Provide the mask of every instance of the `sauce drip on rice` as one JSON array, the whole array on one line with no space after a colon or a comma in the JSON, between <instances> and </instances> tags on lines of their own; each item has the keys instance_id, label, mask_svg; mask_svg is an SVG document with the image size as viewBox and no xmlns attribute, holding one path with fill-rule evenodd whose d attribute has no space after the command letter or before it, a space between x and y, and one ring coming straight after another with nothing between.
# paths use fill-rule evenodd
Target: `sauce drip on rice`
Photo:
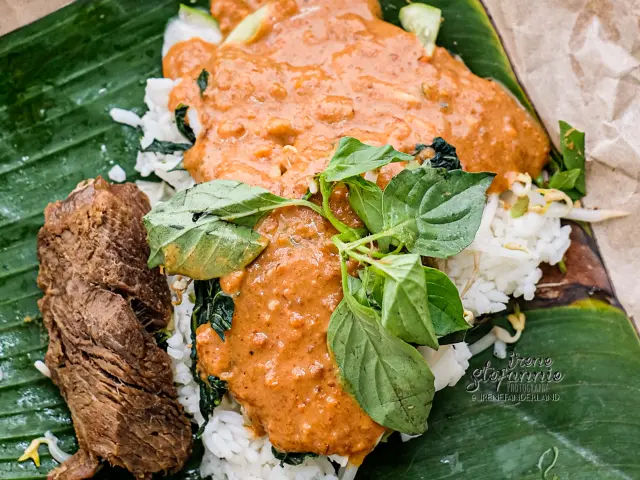
<instances>
[{"instance_id":1,"label":"sauce drip on rice","mask_svg":"<svg viewBox=\"0 0 640 480\"><path fill-rule=\"evenodd\" d=\"M251 44L213 46L197 39L175 44L164 59L164 76L184 79L172 92L169 108L174 109L181 103L197 109L202 129L194 146L185 153L185 166L196 180L232 179L263 187L283 196L299 197L305 193L314 174L324 167L341 136L352 136L372 145L390 144L400 151L408 152L440 135L456 147L465 170L497 172L491 192L506 190L508 171L527 172L534 178L547 160L549 145L543 130L498 84L476 77L443 48L437 48L430 59L415 36L381 20L378 2L326 0L282 0L271 4L270 20ZM385 430L370 419L338 383L335 365L327 352L326 331L330 316L342 297L338 256L329 239L337 232L322 217L302 207L277 210L257 227L271 242L261 256L245 270L221 280L224 291L236 295L233 323L224 343L208 325L198 329L197 347L203 373L215 375L228 382L230 390L247 411L256 433L267 433L273 445L284 451L347 455L357 465L376 444ZM258 7L256 1L216 0L211 8L226 33L247 13ZM402 166L394 163L382 170L377 181L383 186ZM206 90L202 94L195 80L204 68L210 73Z\"/></svg>"}]
</instances>

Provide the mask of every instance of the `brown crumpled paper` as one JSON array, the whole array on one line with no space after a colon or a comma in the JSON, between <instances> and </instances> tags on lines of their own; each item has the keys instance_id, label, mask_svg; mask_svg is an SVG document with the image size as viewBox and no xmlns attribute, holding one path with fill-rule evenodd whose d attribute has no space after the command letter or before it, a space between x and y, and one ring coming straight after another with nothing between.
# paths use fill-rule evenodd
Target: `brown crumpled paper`
<instances>
[{"instance_id":1,"label":"brown crumpled paper","mask_svg":"<svg viewBox=\"0 0 640 480\"><path fill-rule=\"evenodd\" d=\"M591 207L623 209L632 212L630 216L594 226L600 247L620 300L630 315L640 318L640 205L640 0L485 0L519 76L554 141L558 139L557 120L562 119L587 133L587 151L589 158L587 177L588 194L584 203ZM70 0L0 0L0 35L31 21L70 2Z\"/></svg>"},{"instance_id":2,"label":"brown crumpled paper","mask_svg":"<svg viewBox=\"0 0 640 480\"><path fill-rule=\"evenodd\" d=\"M0 36L19 27L32 22L70 3L73 0L0 0Z\"/></svg>"},{"instance_id":3,"label":"brown crumpled paper","mask_svg":"<svg viewBox=\"0 0 640 480\"><path fill-rule=\"evenodd\" d=\"M558 119L565 120L586 133L588 162L587 171L587 196L584 202L588 207L626 210L632 213L628 217L594 225L594 230L606 265L620 300L630 315L640 321L640 0L508 0L485 0L519 77L556 145L558 138Z\"/></svg>"}]
</instances>

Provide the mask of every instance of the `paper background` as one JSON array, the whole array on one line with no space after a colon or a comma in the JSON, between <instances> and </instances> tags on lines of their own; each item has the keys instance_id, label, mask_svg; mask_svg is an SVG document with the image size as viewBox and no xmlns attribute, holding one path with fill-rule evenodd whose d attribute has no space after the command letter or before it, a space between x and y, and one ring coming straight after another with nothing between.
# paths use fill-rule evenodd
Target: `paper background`
<instances>
[{"instance_id":1,"label":"paper background","mask_svg":"<svg viewBox=\"0 0 640 480\"><path fill-rule=\"evenodd\" d=\"M594 226L597 239L620 300L630 315L640 320L640 33L640 0L485 0L504 42L519 77L554 141L558 141L557 122L561 118L587 133L587 153L589 157L587 180L588 195L584 203L591 207L624 209L631 212L631 216ZM71 0L0 0L0 36L68 4Z\"/></svg>"},{"instance_id":2,"label":"paper background","mask_svg":"<svg viewBox=\"0 0 640 480\"><path fill-rule=\"evenodd\" d=\"M640 32L640 0L485 0L522 83L556 144L558 137L557 121L562 118L586 133L588 162L586 206L591 207L623 209L632 213L628 217L594 225L595 234L620 301L636 321L640 320Z\"/></svg>"}]
</instances>

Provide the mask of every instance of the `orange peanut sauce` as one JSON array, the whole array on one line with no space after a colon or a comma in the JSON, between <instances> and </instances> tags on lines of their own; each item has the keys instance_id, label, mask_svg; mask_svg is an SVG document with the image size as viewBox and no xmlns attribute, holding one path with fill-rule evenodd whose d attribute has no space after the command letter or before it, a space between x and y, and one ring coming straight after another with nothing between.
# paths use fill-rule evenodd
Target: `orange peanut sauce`
<instances>
[{"instance_id":1,"label":"orange peanut sauce","mask_svg":"<svg viewBox=\"0 0 640 480\"><path fill-rule=\"evenodd\" d=\"M174 45L163 61L164 76L182 80L171 93L170 110L182 103L197 110L202 128L194 146L185 153L184 165L198 183L215 179L232 179L263 187L283 196L299 197L307 191L310 179L327 164L341 136L352 136L371 145L389 144L403 152L413 152L417 143L429 143L438 135L456 147L464 170L497 172L490 191L499 192L508 187L506 174L516 171L536 176L546 162L550 146L543 130L497 83L474 76L461 62L439 47L430 58L414 35L381 20L378 2L364 0L282 0L271 2L269 20L249 45L211 45L196 39ZM326 335L330 316L342 297L338 255L329 239L337 232L320 216L305 208L285 208L272 213L257 228L270 242L265 251L245 270L222 279L223 289L234 296L235 313L224 343L208 325L197 329L197 348L202 372L227 380L231 392L244 407L257 434L267 433L274 446L284 451L347 455L356 464L374 447L385 430L368 417L340 384L336 367L327 350ZM211 9L226 34L246 15L265 3L254 0L213 0ZM334 194L332 206L349 216L347 194L345 189ZM378 180L383 187L403 166L397 164L383 168ZM201 93L196 80L203 68L210 73L206 90Z\"/></svg>"}]
</instances>

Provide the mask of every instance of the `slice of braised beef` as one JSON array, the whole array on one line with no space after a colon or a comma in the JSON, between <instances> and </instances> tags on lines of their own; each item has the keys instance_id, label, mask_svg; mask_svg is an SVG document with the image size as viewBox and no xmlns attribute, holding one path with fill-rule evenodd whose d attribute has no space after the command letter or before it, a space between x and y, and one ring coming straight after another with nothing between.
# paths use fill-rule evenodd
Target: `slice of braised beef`
<instances>
[{"instance_id":1,"label":"slice of braised beef","mask_svg":"<svg viewBox=\"0 0 640 480\"><path fill-rule=\"evenodd\" d=\"M50 473L50 478L64 480L89 478L98 471L103 461L130 471L138 478L148 478L155 473L171 473L179 471L191 454L192 440L190 424L177 400L168 355L156 345L151 332L167 325L171 315L171 299L166 280L158 269L150 270L145 266L149 253L142 218L150 208L147 197L132 184L111 185L100 177L82 184L63 201L50 204L45 211L45 224L38 235L39 285L46 295L38 303L51 339L45 361L70 410L80 449L75 455Z\"/></svg>"}]
</instances>

